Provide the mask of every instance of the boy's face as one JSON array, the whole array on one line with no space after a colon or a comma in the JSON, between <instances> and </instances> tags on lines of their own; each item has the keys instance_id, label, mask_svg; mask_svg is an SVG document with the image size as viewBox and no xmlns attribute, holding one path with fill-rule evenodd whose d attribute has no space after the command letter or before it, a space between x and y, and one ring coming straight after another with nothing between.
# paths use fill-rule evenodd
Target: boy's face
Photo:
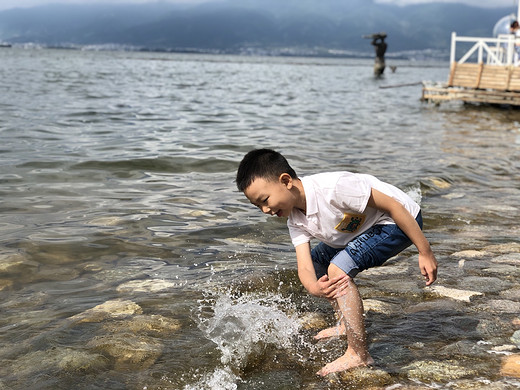
<instances>
[{"instance_id":1,"label":"boy's face","mask_svg":"<svg viewBox=\"0 0 520 390\"><path fill-rule=\"evenodd\" d=\"M263 178L258 178L253 181L250 186L245 189L244 193L251 203L261 209L261 212L272 215L276 215L279 217L288 217L290 214L294 206L294 197L291 191L290 191L293 186L292 179L289 174L284 173L276 180L267 180Z\"/></svg>"}]
</instances>

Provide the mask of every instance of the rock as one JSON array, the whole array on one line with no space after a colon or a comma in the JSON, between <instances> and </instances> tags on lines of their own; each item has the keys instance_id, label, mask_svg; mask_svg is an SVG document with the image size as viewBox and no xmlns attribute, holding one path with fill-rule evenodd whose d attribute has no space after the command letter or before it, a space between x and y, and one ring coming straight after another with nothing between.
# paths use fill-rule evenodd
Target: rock
<instances>
[{"instance_id":1,"label":"rock","mask_svg":"<svg viewBox=\"0 0 520 390\"><path fill-rule=\"evenodd\" d=\"M176 287L176 283L160 279L152 279L150 280L135 280L124 283L117 287L117 291L121 293L121 292L130 293L128 292L141 293L155 293L168 290L172 288Z\"/></svg>"},{"instance_id":2,"label":"rock","mask_svg":"<svg viewBox=\"0 0 520 390\"><path fill-rule=\"evenodd\" d=\"M514 332L510 339L519 349L520 347L520 330L518 330Z\"/></svg>"},{"instance_id":3,"label":"rock","mask_svg":"<svg viewBox=\"0 0 520 390\"><path fill-rule=\"evenodd\" d=\"M509 300L489 300L484 304L480 306L486 310L496 314L501 313L516 313L520 312L520 302L517 302Z\"/></svg>"},{"instance_id":4,"label":"rock","mask_svg":"<svg viewBox=\"0 0 520 390\"><path fill-rule=\"evenodd\" d=\"M506 253L508 254L503 254L499 256L492 259L491 262L494 263L505 263L517 266L520 265L520 253Z\"/></svg>"},{"instance_id":5,"label":"rock","mask_svg":"<svg viewBox=\"0 0 520 390\"><path fill-rule=\"evenodd\" d=\"M491 319L484 319L480 320L476 328L477 334L485 340L489 340L497 337L501 338L506 337L512 333L513 324L506 322L499 318L502 316L496 316Z\"/></svg>"},{"instance_id":6,"label":"rock","mask_svg":"<svg viewBox=\"0 0 520 390\"><path fill-rule=\"evenodd\" d=\"M180 321L159 315L137 315L125 320L112 321L104 325L105 330L112 333L116 333L122 330L136 334L140 334L143 333L147 335L155 336L169 334L178 331L181 327Z\"/></svg>"},{"instance_id":7,"label":"rock","mask_svg":"<svg viewBox=\"0 0 520 390\"><path fill-rule=\"evenodd\" d=\"M451 187L451 183L448 182L441 178L431 178L429 179L434 186L440 189L447 189Z\"/></svg>"},{"instance_id":8,"label":"rock","mask_svg":"<svg viewBox=\"0 0 520 390\"><path fill-rule=\"evenodd\" d=\"M90 352L82 350L77 350L70 348L52 348L44 351L35 351L19 357L10 363L12 372L16 372L18 377L29 377L35 375L42 375L42 372L48 371L50 375L56 375L57 370L68 373L75 373L79 372L84 373L103 370L108 366L108 360L100 354Z\"/></svg>"},{"instance_id":9,"label":"rock","mask_svg":"<svg viewBox=\"0 0 520 390\"><path fill-rule=\"evenodd\" d=\"M362 386L363 390L372 387L378 387L387 385L392 383L393 379L389 373L380 369L376 369L364 367L359 368L338 373L338 376L342 382L348 383L349 387L355 387Z\"/></svg>"},{"instance_id":10,"label":"rock","mask_svg":"<svg viewBox=\"0 0 520 390\"><path fill-rule=\"evenodd\" d=\"M11 280L5 279L0 279L0 291L7 290L11 289L13 285L13 283Z\"/></svg>"},{"instance_id":11,"label":"rock","mask_svg":"<svg viewBox=\"0 0 520 390\"><path fill-rule=\"evenodd\" d=\"M451 256L461 258L476 258L488 256L490 255L490 253L485 251L469 250L463 250L465 251L461 251L453 253L452 254Z\"/></svg>"},{"instance_id":12,"label":"rock","mask_svg":"<svg viewBox=\"0 0 520 390\"><path fill-rule=\"evenodd\" d=\"M412 281L408 281L397 278L393 279L381 280L377 282L378 289L396 294L405 294L408 296L412 294L418 295L422 293L422 289L418 287L416 282Z\"/></svg>"},{"instance_id":13,"label":"rock","mask_svg":"<svg viewBox=\"0 0 520 390\"><path fill-rule=\"evenodd\" d=\"M374 312L384 314L391 314L400 311L400 309L398 305L393 304L374 299L364 299L363 304L365 312L371 311Z\"/></svg>"},{"instance_id":14,"label":"rock","mask_svg":"<svg viewBox=\"0 0 520 390\"><path fill-rule=\"evenodd\" d=\"M33 272L37 269L38 265L36 262L30 261L20 254L16 253L5 253L0 255L0 274L25 274L32 271Z\"/></svg>"},{"instance_id":15,"label":"rock","mask_svg":"<svg viewBox=\"0 0 520 390\"><path fill-rule=\"evenodd\" d=\"M87 222L91 225L100 226L107 226L105 227L111 226L115 226L123 224L124 220L122 218L115 216L107 217L101 217L95 218Z\"/></svg>"},{"instance_id":16,"label":"rock","mask_svg":"<svg viewBox=\"0 0 520 390\"><path fill-rule=\"evenodd\" d=\"M520 378L520 354L514 354L504 358L502 362L501 373L502 375L507 376L513 377Z\"/></svg>"},{"instance_id":17,"label":"rock","mask_svg":"<svg viewBox=\"0 0 520 390\"><path fill-rule=\"evenodd\" d=\"M507 289L511 287L511 283L496 277L482 276L467 276L462 278L459 282L460 287L464 289L466 288L480 292L485 293L490 293L499 292L503 290Z\"/></svg>"},{"instance_id":18,"label":"rock","mask_svg":"<svg viewBox=\"0 0 520 390\"><path fill-rule=\"evenodd\" d=\"M514 265L506 264L495 264L491 267L482 269L483 274L490 274L507 275L511 276L516 274L517 276L520 275L520 267Z\"/></svg>"},{"instance_id":19,"label":"rock","mask_svg":"<svg viewBox=\"0 0 520 390\"><path fill-rule=\"evenodd\" d=\"M383 266L371 268L366 270L359 274L360 276L365 277L382 276L403 274L407 274L409 269L409 265L403 261L404 262L398 262L394 264L384 264Z\"/></svg>"},{"instance_id":20,"label":"rock","mask_svg":"<svg viewBox=\"0 0 520 390\"><path fill-rule=\"evenodd\" d=\"M520 300L520 288L518 287L516 287L511 289L505 290L500 292L500 296L507 299L516 300Z\"/></svg>"},{"instance_id":21,"label":"rock","mask_svg":"<svg viewBox=\"0 0 520 390\"><path fill-rule=\"evenodd\" d=\"M506 243L487 246L483 248L484 250L495 253L519 253L520 251L520 243L514 242L509 242L511 243Z\"/></svg>"},{"instance_id":22,"label":"rock","mask_svg":"<svg viewBox=\"0 0 520 390\"><path fill-rule=\"evenodd\" d=\"M121 318L142 313L141 307L135 303L129 300L111 300L90 309L69 318L73 321L78 323L101 322L107 319Z\"/></svg>"},{"instance_id":23,"label":"rock","mask_svg":"<svg viewBox=\"0 0 520 390\"><path fill-rule=\"evenodd\" d=\"M460 366L454 360L450 360L446 361L417 361L403 368L403 369L407 374L410 379L415 379L429 383L434 382L447 382L451 380L463 378L463 377L474 376L478 374L476 371Z\"/></svg>"},{"instance_id":24,"label":"rock","mask_svg":"<svg viewBox=\"0 0 520 390\"><path fill-rule=\"evenodd\" d=\"M408 306L404 308L404 312L409 313L415 313L423 311L434 313L434 312L441 313L446 313L450 311L457 311L461 310L464 305L459 300L447 299L439 299L441 298L429 301L424 301L420 302L415 305Z\"/></svg>"},{"instance_id":25,"label":"rock","mask_svg":"<svg viewBox=\"0 0 520 390\"><path fill-rule=\"evenodd\" d=\"M482 296L484 294L476 291L462 290L441 286L439 285L434 285L426 288L427 290L435 294L457 300L466 302L470 302L472 297L478 296Z\"/></svg>"},{"instance_id":26,"label":"rock","mask_svg":"<svg viewBox=\"0 0 520 390\"><path fill-rule=\"evenodd\" d=\"M441 348L440 353L445 356L450 357L457 356L461 357L476 356L484 356L487 352L487 348L481 344L476 343L469 340L461 340L454 343Z\"/></svg>"},{"instance_id":27,"label":"rock","mask_svg":"<svg viewBox=\"0 0 520 390\"><path fill-rule=\"evenodd\" d=\"M141 370L152 366L160 355L162 351L162 346L156 339L149 337L142 337L123 333L118 334L110 334L96 337L87 343L87 347L94 350L99 353L102 353L109 356L115 360L115 369L137 369Z\"/></svg>"},{"instance_id":28,"label":"rock","mask_svg":"<svg viewBox=\"0 0 520 390\"><path fill-rule=\"evenodd\" d=\"M97 371L106 367L108 362L106 358L98 354L94 354L84 351L80 351L68 349L63 354L57 362L58 368L68 373Z\"/></svg>"},{"instance_id":29,"label":"rock","mask_svg":"<svg viewBox=\"0 0 520 390\"><path fill-rule=\"evenodd\" d=\"M307 312L302 314L299 318L300 325L303 329L310 330L319 330L324 329L330 326L326 320L321 314L313 312Z\"/></svg>"}]
</instances>

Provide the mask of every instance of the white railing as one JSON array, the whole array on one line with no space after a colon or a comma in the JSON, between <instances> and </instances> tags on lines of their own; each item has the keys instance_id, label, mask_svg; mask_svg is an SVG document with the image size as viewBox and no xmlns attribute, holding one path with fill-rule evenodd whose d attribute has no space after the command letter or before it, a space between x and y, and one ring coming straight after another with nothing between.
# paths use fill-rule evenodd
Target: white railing
<instances>
[{"instance_id":1,"label":"white railing","mask_svg":"<svg viewBox=\"0 0 520 390\"><path fill-rule=\"evenodd\" d=\"M515 43L520 46L520 38L516 37L512 34L508 34L500 35L496 38L468 37L457 36L453 31L451 39L451 44L450 63L457 62L457 63L472 62L483 63L497 65L513 65L518 61L515 49ZM456 60L457 52L457 43L473 43L470 49L466 51L464 55L460 59Z\"/></svg>"}]
</instances>

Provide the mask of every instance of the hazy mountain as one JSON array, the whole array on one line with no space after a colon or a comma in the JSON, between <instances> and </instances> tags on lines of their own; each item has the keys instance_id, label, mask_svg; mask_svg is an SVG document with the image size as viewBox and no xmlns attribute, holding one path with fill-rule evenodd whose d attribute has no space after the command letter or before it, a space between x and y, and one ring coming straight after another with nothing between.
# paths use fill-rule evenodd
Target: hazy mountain
<instances>
[{"instance_id":1,"label":"hazy mountain","mask_svg":"<svg viewBox=\"0 0 520 390\"><path fill-rule=\"evenodd\" d=\"M372 47L362 35L382 31L388 32L388 53L409 50L439 49L448 51L451 31L456 31L459 35L490 36L494 25L500 18L514 11L509 9L484 9L457 4L435 3L402 7L377 4L370 0L247 0L235 1L229 0L189 6L167 3L131 5L52 5L23 9L14 9L0 12L0 41L15 43L34 43L53 46L116 44L133 46L152 50L208 50L230 52L239 52L246 49L268 51L286 49L310 50L315 48L372 53Z\"/></svg>"}]
</instances>

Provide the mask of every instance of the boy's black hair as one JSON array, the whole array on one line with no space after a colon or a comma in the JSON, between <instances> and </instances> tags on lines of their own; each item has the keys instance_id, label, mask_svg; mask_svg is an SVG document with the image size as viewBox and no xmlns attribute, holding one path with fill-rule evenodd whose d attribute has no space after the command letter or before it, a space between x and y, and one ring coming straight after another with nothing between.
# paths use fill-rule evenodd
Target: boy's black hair
<instances>
[{"instance_id":1,"label":"boy's black hair","mask_svg":"<svg viewBox=\"0 0 520 390\"><path fill-rule=\"evenodd\" d=\"M239 191L244 192L256 178L262 178L268 180L277 180L281 174L286 173L290 175L293 179L297 179L297 176L295 172L284 157L279 153L270 149L255 149L246 154L239 165L236 178L236 183Z\"/></svg>"}]
</instances>

